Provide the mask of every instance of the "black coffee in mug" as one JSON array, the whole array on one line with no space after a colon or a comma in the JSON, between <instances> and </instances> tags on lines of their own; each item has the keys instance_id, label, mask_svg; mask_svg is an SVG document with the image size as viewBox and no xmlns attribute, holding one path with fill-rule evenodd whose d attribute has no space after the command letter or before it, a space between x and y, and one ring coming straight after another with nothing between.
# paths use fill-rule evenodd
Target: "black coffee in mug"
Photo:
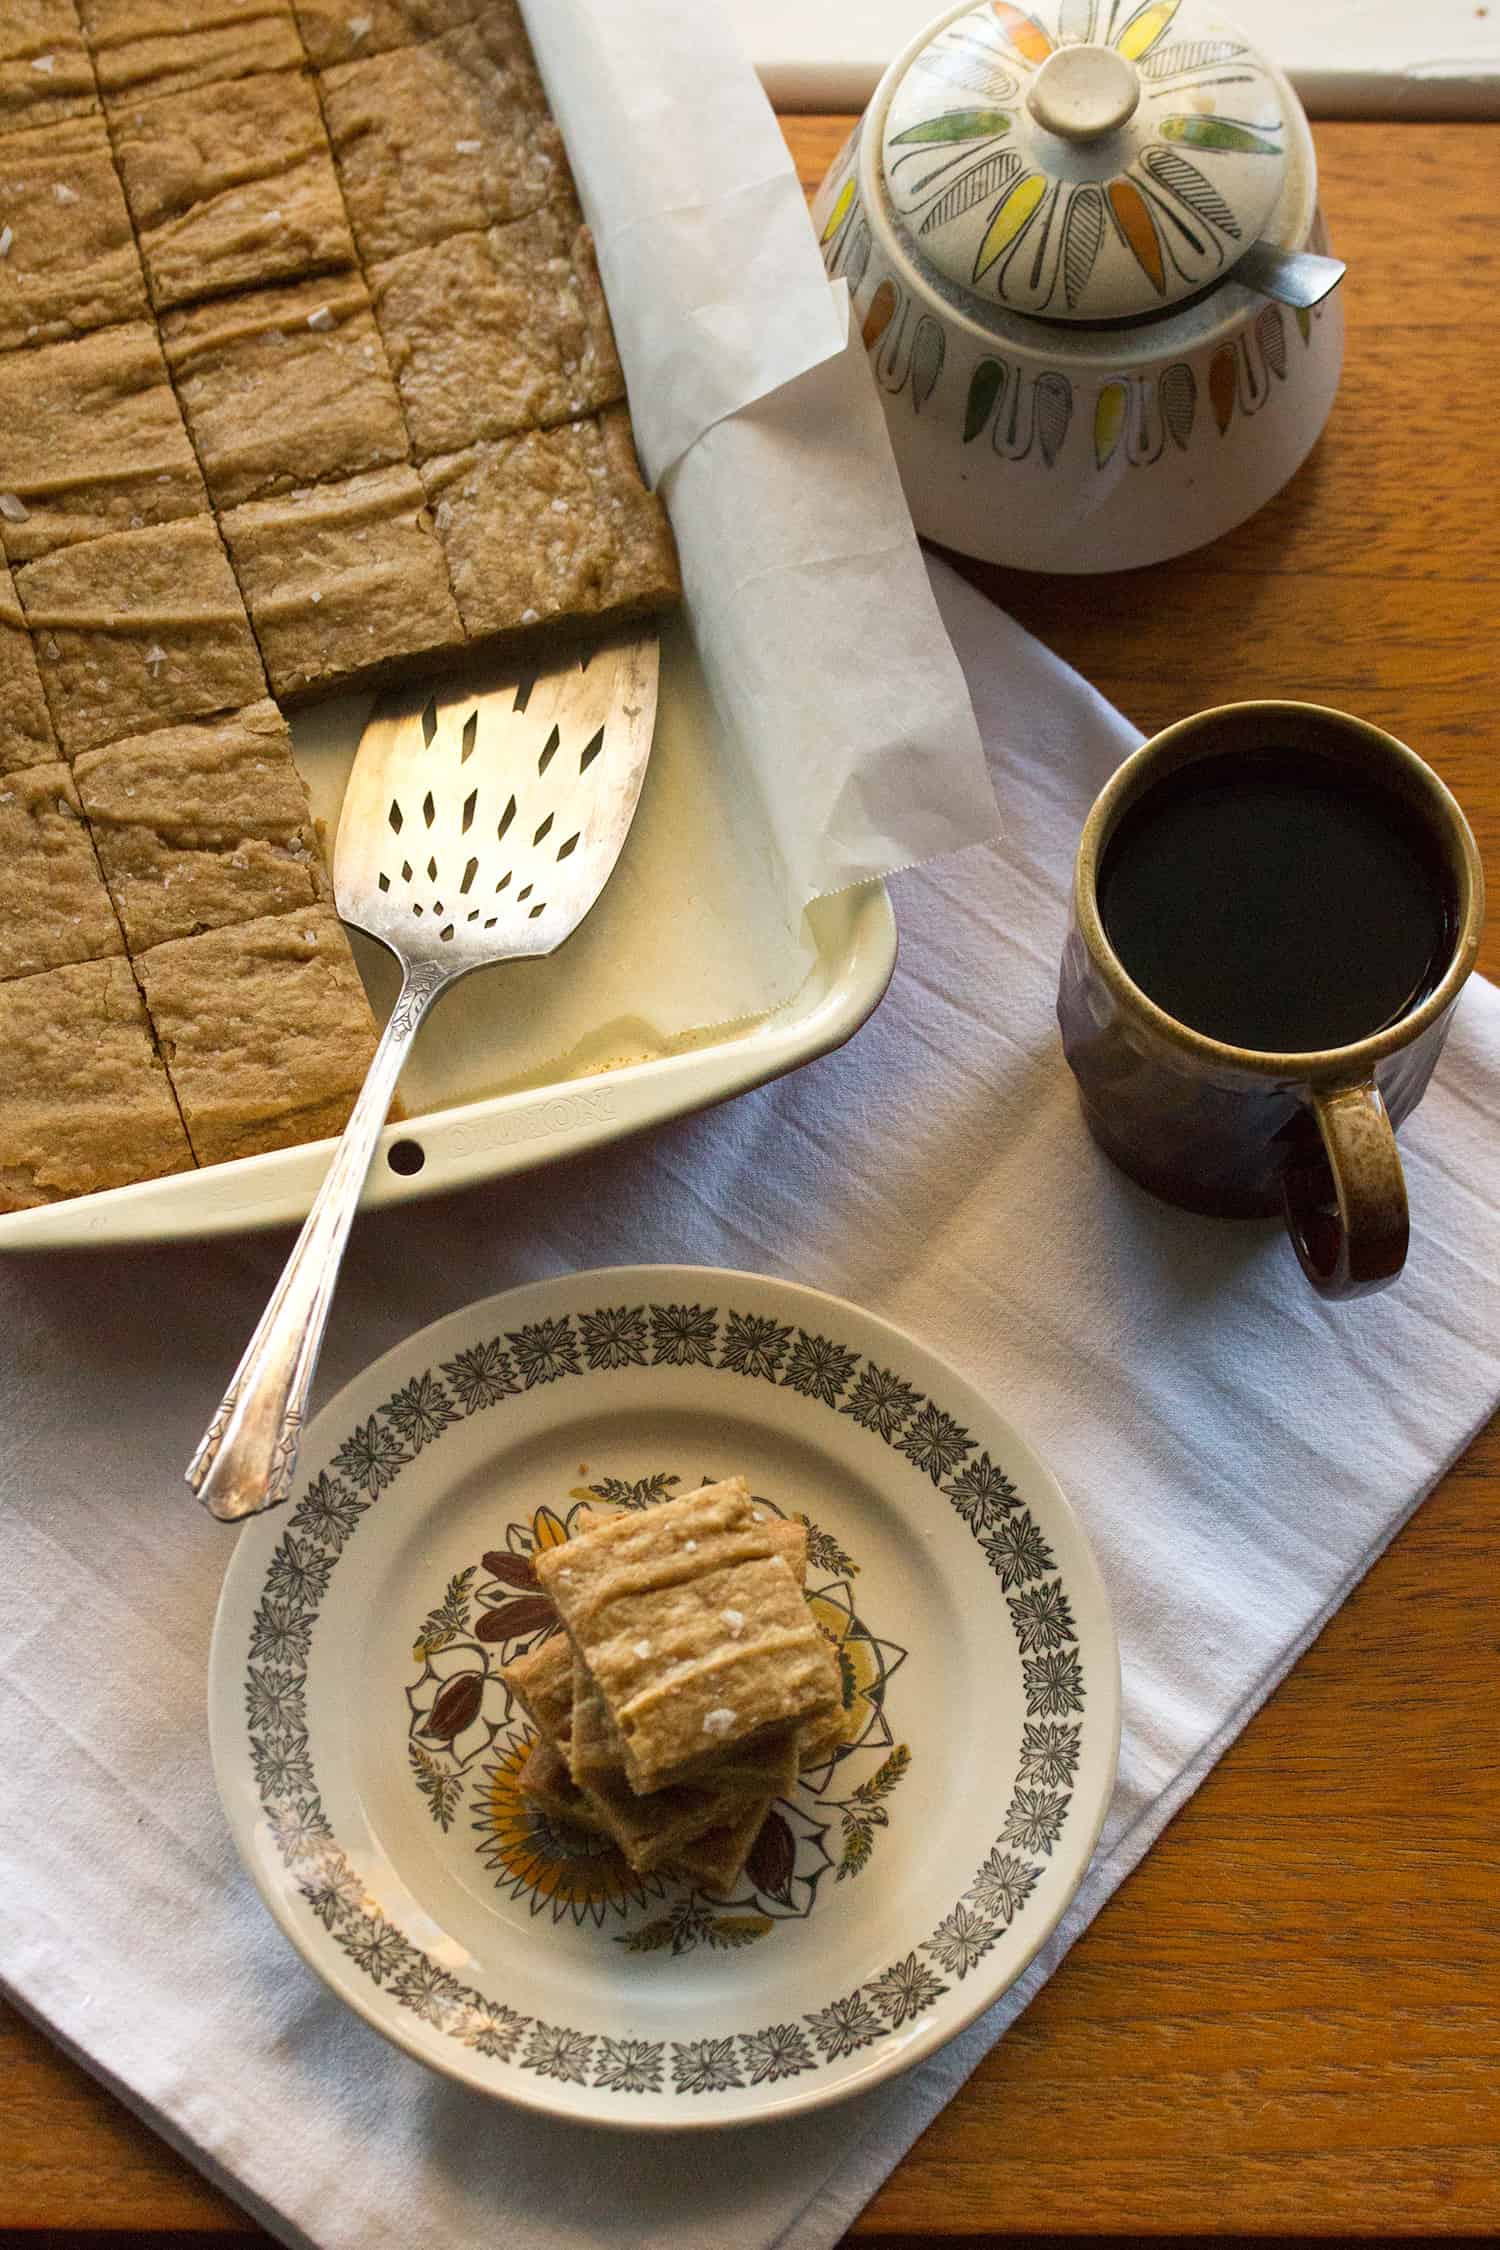
<instances>
[{"instance_id":1,"label":"black coffee in mug","mask_svg":"<svg viewBox=\"0 0 1500 2250\"><path fill-rule=\"evenodd\" d=\"M1110 944L1135 985L1179 1022L1230 1045L1272 1053L1305 1053L1351 1044L1398 1022L1433 991L1453 958L1457 910L1449 853L1412 801L1358 774L1346 762L1273 743L1194 760L1166 774L1128 807L1104 849L1097 882L1099 912Z\"/></svg>"}]
</instances>

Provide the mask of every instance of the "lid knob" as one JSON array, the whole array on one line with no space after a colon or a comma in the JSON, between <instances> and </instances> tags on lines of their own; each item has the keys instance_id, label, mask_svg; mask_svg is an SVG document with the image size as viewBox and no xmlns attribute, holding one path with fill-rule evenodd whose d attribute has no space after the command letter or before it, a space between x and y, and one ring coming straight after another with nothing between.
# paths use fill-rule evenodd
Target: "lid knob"
<instances>
[{"instance_id":1,"label":"lid knob","mask_svg":"<svg viewBox=\"0 0 1500 2250\"><path fill-rule=\"evenodd\" d=\"M1314 172L1309 137L1294 92L1211 0L959 0L888 74L877 106L882 191L912 259L936 279L951 302L1081 325L1139 319L1187 302L1231 274L1249 245L1274 228L1284 193L1290 210Z\"/></svg>"},{"instance_id":2,"label":"lid knob","mask_svg":"<svg viewBox=\"0 0 1500 2250\"><path fill-rule=\"evenodd\" d=\"M1110 46L1092 43L1059 47L1042 63L1026 95L1027 108L1041 127L1070 142L1081 143L1098 140L1120 129L1133 115L1140 99L1140 81L1133 63Z\"/></svg>"}]
</instances>

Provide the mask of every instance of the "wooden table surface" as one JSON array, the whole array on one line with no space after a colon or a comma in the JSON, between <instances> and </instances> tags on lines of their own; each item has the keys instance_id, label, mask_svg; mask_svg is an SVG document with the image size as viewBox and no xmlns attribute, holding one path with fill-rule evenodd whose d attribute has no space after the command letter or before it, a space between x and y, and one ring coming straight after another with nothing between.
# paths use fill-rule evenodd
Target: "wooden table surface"
<instances>
[{"instance_id":1,"label":"wooden table surface","mask_svg":"<svg viewBox=\"0 0 1500 2250\"><path fill-rule=\"evenodd\" d=\"M1441 1485L1012 2030L889 2181L854 2230L872 2243L1016 2235L1500 2236L1500 1426L1492 1426ZM1148 730L1197 708L1252 694L1303 696L1364 714L1428 756L1466 805L1500 901L1500 725L1495 716L1500 520L1496 404L1500 125L1324 123L1317 130L1332 241L1347 259L1348 357L1341 395L1325 438L1292 485L1251 524L1204 552L1138 575L1049 581L993 570L982 577L998 599ZM185 2233L263 2242L236 2211L31 2027L0 2010L0 2232L123 2230L142 2243ZM848 128L846 119L788 119L786 134L810 188ZM1495 913L1481 966L1500 974L1500 912Z\"/></svg>"}]
</instances>

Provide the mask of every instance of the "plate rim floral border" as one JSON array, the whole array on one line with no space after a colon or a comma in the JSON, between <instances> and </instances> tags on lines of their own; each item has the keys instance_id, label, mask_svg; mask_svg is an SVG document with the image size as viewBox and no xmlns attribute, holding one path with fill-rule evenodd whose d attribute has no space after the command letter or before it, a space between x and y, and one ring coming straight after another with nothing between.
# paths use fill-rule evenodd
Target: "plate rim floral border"
<instances>
[{"instance_id":1,"label":"plate rim floral border","mask_svg":"<svg viewBox=\"0 0 1500 2250\"><path fill-rule=\"evenodd\" d=\"M939 1354L879 1314L809 1285L740 1270L670 1264L594 1268L525 1282L462 1306L413 1332L357 1372L321 1410L302 1438L304 1462L333 1461L332 1435L350 1421L349 1395L379 1387L387 1373L409 1375L420 1359L431 1369L460 1329L520 1324L547 1297L567 1293L566 1319L582 1318L581 1298L717 1298L728 1318L746 1318L728 1306L734 1291L779 1297L787 1335L837 1325L837 1315L874 1329L883 1359L922 1381L909 1412L926 1406L944 1423L952 1420L935 1404L934 1389L968 1414L968 1423L951 1425L965 1439L974 1424L981 1432L958 1459L976 1452L1018 1465L1028 1486L1038 1486L1076 1544L1068 1568L1089 1584L1088 1691L1108 1730L1108 1753L1095 1778L1091 1817L1079 1828L1065 1861L1052 1862L1054 1888L1001 1977L978 1976L972 1994L905 2042L840 2075L838 2047L799 2091L795 2076L784 2091L735 2076L732 2085L756 2097L730 2111L707 2111L680 2097L695 2091L730 2091L729 2085L697 2088L681 2083L611 2089L596 2080L572 2081L596 2099L586 2106L553 2096L545 2062L530 2079L507 2063L504 2081L473 2047L433 2029L419 2014L411 2017L357 1973L293 1882L290 1862L276 1861L264 1838L264 1807L250 1775L252 1729L243 1709L249 1629L281 1540L278 1536L261 1561L253 1561L270 1528L288 1531L298 1504L247 1523L227 1566L214 1622L209 1664L208 1711L212 1759L223 1810L240 1857L278 1926L313 1972L366 2023L415 2059L475 2090L559 2120L654 2132L721 2130L827 2107L912 2068L964 2031L1022 1977L1065 1913L1091 1863L1114 1787L1118 1757L1121 1699L1118 1642L1107 1588L1083 1527L1049 1467L1019 1429ZM672 2103L668 2115L606 2105L608 2092L649 2092ZM771 1368L740 1367L784 1389L779 1359ZM940 1491L943 1471L909 1453L910 1466L924 1469ZM904 1453L898 1425L875 1433ZM966 1890L933 1935L965 1911ZM731 1371L722 1358L695 1363L707 1371ZM981 1528L953 1501L977 1541ZM876 1355L864 1349L853 1356L876 1368ZM1015 1915L1009 1913L995 1935L1008 1935ZM591 2053L605 2036L588 2034ZM858 2004L863 1984L842 2005ZM554 2028L527 2017L541 2033ZM841 1402L818 1392L837 1411ZM896 2031L901 2018L878 2029ZM298 1478L304 1495L311 1476Z\"/></svg>"}]
</instances>

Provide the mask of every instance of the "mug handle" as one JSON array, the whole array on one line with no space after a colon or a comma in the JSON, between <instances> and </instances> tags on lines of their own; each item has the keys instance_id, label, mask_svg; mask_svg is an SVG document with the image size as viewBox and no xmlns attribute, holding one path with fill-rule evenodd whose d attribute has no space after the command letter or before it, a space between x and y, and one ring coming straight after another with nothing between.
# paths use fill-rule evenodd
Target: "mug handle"
<instances>
[{"instance_id":1,"label":"mug handle","mask_svg":"<svg viewBox=\"0 0 1500 2250\"><path fill-rule=\"evenodd\" d=\"M1408 1251L1409 1219L1405 1182L1394 1133L1382 1096L1373 1081L1313 1093L1310 1112L1318 1138L1307 1132L1283 1174L1283 1205L1289 1234L1304 1272L1321 1295L1347 1299L1387 1287L1400 1273Z\"/></svg>"}]
</instances>

